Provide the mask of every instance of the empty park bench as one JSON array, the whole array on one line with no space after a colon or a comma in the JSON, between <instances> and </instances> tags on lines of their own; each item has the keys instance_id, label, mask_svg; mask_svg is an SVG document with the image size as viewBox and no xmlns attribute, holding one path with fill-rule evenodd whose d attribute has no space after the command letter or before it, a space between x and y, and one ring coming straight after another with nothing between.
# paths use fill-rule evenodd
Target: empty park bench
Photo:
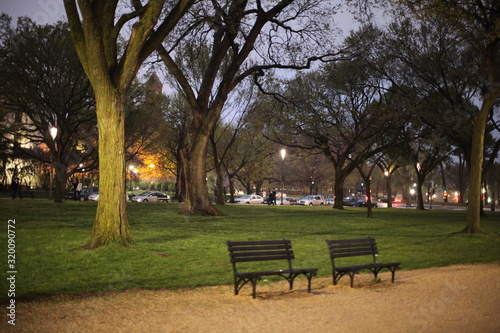
<instances>
[{"instance_id":1,"label":"empty park bench","mask_svg":"<svg viewBox=\"0 0 500 333\"><path fill-rule=\"evenodd\" d=\"M386 268L390 270L392 274L392 283L394 283L395 271L400 266L400 262L384 263L377 263L378 252L375 240L374 238L365 238L361 239L333 240L326 240L331 260L333 276L333 284L336 285L339 280L346 274L350 276L350 286L353 287L354 281L354 275L358 273L362 270L369 270L374 274L374 278L377 279L379 271ZM357 257L365 257L370 255L372 258L372 262L363 264L346 266L338 266L338 258Z\"/></svg>"},{"instance_id":2,"label":"empty park bench","mask_svg":"<svg viewBox=\"0 0 500 333\"><path fill-rule=\"evenodd\" d=\"M306 276L308 280L308 292L311 292L311 278L317 274L317 268L306 268L304 269L292 267L292 259L294 259L294 254L290 240L270 240L266 241L228 241L227 244L234 277L234 293L236 296L245 284L252 283L252 296L256 299L256 285L258 280L265 276L277 275L283 277L289 282L290 290L292 290L294 280L297 276L302 274ZM243 263L258 262L263 262L266 261L285 261L284 266L278 266L279 269L253 271L245 270L249 268Z\"/></svg>"}]
</instances>

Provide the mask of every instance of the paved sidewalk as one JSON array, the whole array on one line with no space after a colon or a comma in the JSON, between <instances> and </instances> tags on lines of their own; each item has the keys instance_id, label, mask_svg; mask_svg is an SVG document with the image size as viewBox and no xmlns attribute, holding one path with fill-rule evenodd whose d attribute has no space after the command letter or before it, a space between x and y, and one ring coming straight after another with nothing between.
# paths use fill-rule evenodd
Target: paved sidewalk
<instances>
[{"instance_id":1,"label":"paved sidewalk","mask_svg":"<svg viewBox=\"0 0 500 333\"><path fill-rule=\"evenodd\" d=\"M397 271L395 284L390 284L390 273L381 273L382 283L371 283L372 275L362 274L356 277L355 288L349 288L349 278L342 278L340 285L332 286L330 278L313 278L313 289L311 294L306 292L307 280L297 279L295 286L298 290L287 292L287 282L279 282L267 285L259 284L257 300L251 298L251 288L246 286L238 297L233 295L231 286L208 287L174 291L130 291L99 296L64 298L34 302L22 302L18 305L16 326L14 330L3 322L1 331L14 332L148 332L307 332L448 332L487 333L500 332L500 264L485 264L481 265L464 265L409 271Z\"/></svg>"}]
</instances>

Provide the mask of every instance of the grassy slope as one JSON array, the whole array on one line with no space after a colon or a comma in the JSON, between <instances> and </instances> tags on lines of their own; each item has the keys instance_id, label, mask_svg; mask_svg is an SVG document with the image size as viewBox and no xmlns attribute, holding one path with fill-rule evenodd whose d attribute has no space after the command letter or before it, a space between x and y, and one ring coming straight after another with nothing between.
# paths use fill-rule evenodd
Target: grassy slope
<instances>
[{"instance_id":1,"label":"grassy slope","mask_svg":"<svg viewBox=\"0 0 500 333\"><path fill-rule=\"evenodd\" d=\"M379 244L379 261L401 261L403 270L463 263L488 262L500 262L500 212L488 212L488 217L482 220L481 226L486 235L451 235L465 226L465 212L437 210L375 209L373 219L367 219L365 209L351 208L340 211L328 207L232 206L219 207L228 215L221 217L188 217L178 215L179 204L153 204L131 203L128 209L134 244L125 249L113 245L91 251L80 248L89 236L97 203L89 202L68 202L57 204L44 200L14 200L1 199L0 204L3 226L0 232L0 249L3 254L1 276L4 282L7 269L7 219L16 219L16 299L26 299L46 295L77 294L136 288L178 288L208 285L232 284L232 277L225 242L229 240L272 239L292 239L296 257L294 265L298 267L318 267L320 276L330 276L331 270L325 242L326 238L352 238L374 236ZM1 284L0 301L6 299L6 284Z\"/></svg>"}]
</instances>

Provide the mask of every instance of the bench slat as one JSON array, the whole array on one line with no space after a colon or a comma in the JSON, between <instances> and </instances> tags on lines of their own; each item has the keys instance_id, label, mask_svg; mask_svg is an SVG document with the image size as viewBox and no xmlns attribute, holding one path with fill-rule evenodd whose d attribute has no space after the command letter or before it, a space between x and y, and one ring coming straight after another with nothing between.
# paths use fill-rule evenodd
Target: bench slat
<instances>
[{"instance_id":1,"label":"bench slat","mask_svg":"<svg viewBox=\"0 0 500 333\"><path fill-rule=\"evenodd\" d=\"M349 253L331 253L330 256L332 258L336 258L353 257L362 256L373 255L377 253L371 252L351 252Z\"/></svg>"},{"instance_id":2,"label":"bench slat","mask_svg":"<svg viewBox=\"0 0 500 333\"><path fill-rule=\"evenodd\" d=\"M275 250L287 250L292 248L289 246L285 246L281 245L281 246L276 245L272 246L271 245L267 245L265 246L231 246L227 249L232 252L245 251L254 251Z\"/></svg>"},{"instance_id":3,"label":"bench slat","mask_svg":"<svg viewBox=\"0 0 500 333\"><path fill-rule=\"evenodd\" d=\"M235 257L254 256L276 255L293 255L293 251L289 250L283 250L281 251L262 251L242 252L230 252L230 256Z\"/></svg>"},{"instance_id":4,"label":"bench slat","mask_svg":"<svg viewBox=\"0 0 500 333\"><path fill-rule=\"evenodd\" d=\"M229 246L237 246L242 245L246 246L255 245L263 245L276 244L281 245L286 244L291 245L291 241L289 240L269 240L267 241L228 241L227 244Z\"/></svg>"},{"instance_id":5,"label":"bench slat","mask_svg":"<svg viewBox=\"0 0 500 333\"><path fill-rule=\"evenodd\" d=\"M251 257L231 258L231 260L230 260L232 263L245 262L264 261L281 260L289 260L294 259L294 257L289 255L286 255L282 256L275 256L255 257Z\"/></svg>"}]
</instances>

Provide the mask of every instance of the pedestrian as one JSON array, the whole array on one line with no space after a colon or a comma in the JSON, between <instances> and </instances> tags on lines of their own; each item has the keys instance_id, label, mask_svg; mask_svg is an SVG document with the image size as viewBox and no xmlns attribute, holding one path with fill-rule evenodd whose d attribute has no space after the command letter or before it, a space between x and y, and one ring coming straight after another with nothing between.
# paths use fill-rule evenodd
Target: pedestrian
<instances>
[{"instance_id":1,"label":"pedestrian","mask_svg":"<svg viewBox=\"0 0 500 333\"><path fill-rule=\"evenodd\" d=\"M270 190L269 189L268 202L267 201L268 205L272 205L274 200L273 197L273 192Z\"/></svg>"},{"instance_id":2,"label":"pedestrian","mask_svg":"<svg viewBox=\"0 0 500 333\"><path fill-rule=\"evenodd\" d=\"M71 199L76 200L77 200L77 192L76 192L78 185L78 178L75 178L72 183L73 187L73 198Z\"/></svg>"},{"instance_id":3,"label":"pedestrian","mask_svg":"<svg viewBox=\"0 0 500 333\"><path fill-rule=\"evenodd\" d=\"M78 185L77 185L75 193L76 193L75 198L75 200L78 200L80 197L81 193L83 189L83 185L82 182L78 182Z\"/></svg>"},{"instance_id":4,"label":"pedestrian","mask_svg":"<svg viewBox=\"0 0 500 333\"><path fill-rule=\"evenodd\" d=\"M11 185L11 191L12 199L15 199L18 194L19 196L19 198L22 199L21 191L21 187L19 183L19 178L17 177L15 177L12 182Z\"/></svg>"},{"instance_id":5,"label":"pedestrian","mask_svg":"<svg viewBox=\"0 0 500 333\"><path fill-rule=\"evenodd\" d=\"M273 200L273 205L276 205L276 193L277 195L276 191L274 191L272 192Z\"/></svg>"}]
</instances>

